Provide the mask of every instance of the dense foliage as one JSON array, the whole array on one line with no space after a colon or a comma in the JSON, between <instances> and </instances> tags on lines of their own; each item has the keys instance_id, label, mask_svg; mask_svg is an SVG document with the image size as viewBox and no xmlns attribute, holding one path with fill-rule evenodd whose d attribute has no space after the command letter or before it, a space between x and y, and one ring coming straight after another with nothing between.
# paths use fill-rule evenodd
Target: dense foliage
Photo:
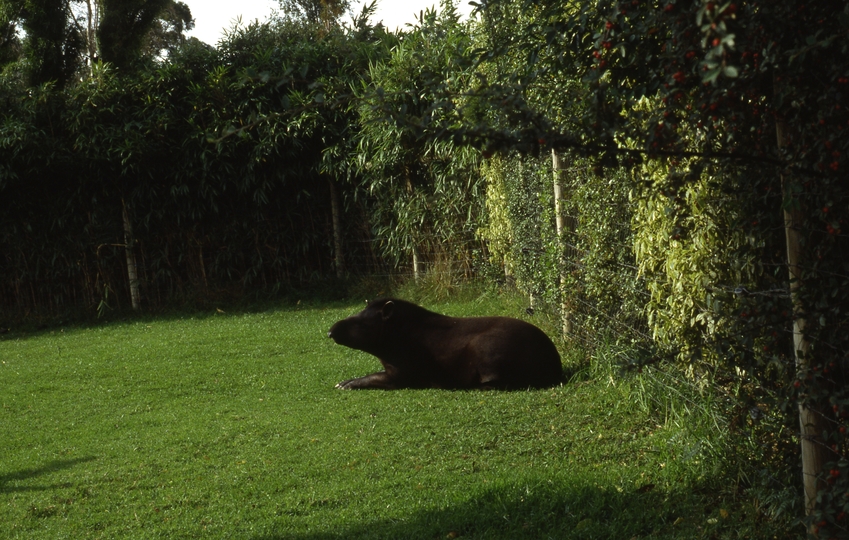
<instances>
[{"instance_id":1,"label":"dense foliage","mask_svg":"<svg viewBox=\"0 0 849 540\"><path fill-rule=\"evenodd\" d=\"M2 128L2 177L2 294L4 310L21 313L81 305L106 307L128 296L123 264L126 224L122 223L122 207L129 210L145 301L155 306L175 297L278 289L310 280L314 275L327 275L331 262L328 182L322 178L323 150L350 135L354 111L318 105L338 93L350 93L350 82L365 76L371 54L379 54L381 35L365 30L305 39L316 27L289 21L281 27L256 25L232 32L215 50L197 44L184 48L167 63L129 75L120 75L104 64L86 82L59 93L47 88L23 94L7 93ZM210 136L221 130L232 134L240 125L239 134L210 143ZM363 232L349 227L348 236L353 239ZM283 112L257 123L272 110Z\"/></svg>"},{"instance_id":2,"label":"dense foliage","mask_svg":"<svg viewBox=\"0 0 849 540\"><path fill-rule=\"evenodd\" d=\"M847 399L845 379L847 246L841 230L849 209L845 184L846 128L849 10L843 2L600 2L582 3L519 3L528 18L519 31L503 32L514 20L515 3L488 2L483 16L490 40L480 61L502 60L519 47L529 61L511 64L480 86L480 99L512 106L494 122L454 128L450 136L482 146L487 152L512 149L533 150L545 146L592 155L602 167L628 166L639 178L633 190L634 255L651 295L646 311L659 359L665 350L695 376L709 375L734 382L728 388L747 396L739 403L762 403L765 395L775 395L774 411L785 397L800 400L804 441L819 463L804 476L821 475L818 493L822 503L811 520L820 531L845 532L841 502L828 493L842 493L843 410ZM537 87L557 77L582 83L554 97L539 100ZM570 122L561 121L564 110L578 116Z\"/></svg>"},{"instance_id":3,"label":"dense foliage","mask_svg":"<svg viewBox=\"0 0 849 540\"><path fill-rule=\"evenodd\" d=\"M468 276L479 261L480 246L475 246L475 233L482 224L483 210L479 205L484 183L477 169L479 153L469 148L438 140L426 129L424 133L406 129L408 119L427 124L449 121L455 115L440 106L439 97L430 90L435 84L460 91L468 84L470 73L462 69L464 55L469 53L471 45L467 26L460 24L457 12L448 4L439 15L432 9L425 11L415 31L403 36L384 63L373 66L370 73L372 85L365 91L359 106L362 129L358 141L356 161L370 195L376 202L373 216L376 235L385 253L397 264L413 260L414 272L424 271L418 263L420 259L433 264L432 271L447 273L459 272ZM386 122L384 112L388 109L402 114L398 122Z\"/></svg>"}]
</instances>

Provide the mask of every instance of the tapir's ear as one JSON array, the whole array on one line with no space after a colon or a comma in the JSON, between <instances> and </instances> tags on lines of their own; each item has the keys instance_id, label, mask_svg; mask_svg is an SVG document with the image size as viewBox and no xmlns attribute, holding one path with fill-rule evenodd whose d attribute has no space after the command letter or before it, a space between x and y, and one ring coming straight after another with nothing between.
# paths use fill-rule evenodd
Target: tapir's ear
<instances>
[{"instance_id":1,"label":"tapir's ear","mask_svg":"<svg viewBox=\"0 0 849 540\"><path fill-rule=\"evenodd\" d=\"M391 317L394 309L394 303L391 301L387 301L383 306L381 310L382 314L382 319L385 321Z\"/></svg>"}]
</instances>

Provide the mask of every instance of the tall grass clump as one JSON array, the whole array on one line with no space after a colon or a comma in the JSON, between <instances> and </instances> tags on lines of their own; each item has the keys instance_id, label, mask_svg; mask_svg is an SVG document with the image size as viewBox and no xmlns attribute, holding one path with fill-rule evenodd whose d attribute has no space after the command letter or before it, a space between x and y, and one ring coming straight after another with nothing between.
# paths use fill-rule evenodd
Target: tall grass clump
<instances>
[{"instance_id":1,"label":"tall grass clump","mask_svg":"<svg viewBox=\"0 0 849 540\"><path fill-rule=\"evenodd\" d=\"M799 484L794 475L799 450L781 443L779 434L792 430L781 407L766 399L741 410L739 397L750 390L732 387L706 375L698 380L672 366L660 364L634 368L631 359L638 353L612 340L600 340L601 345L587 356L583 369L576 374L576 378L617 387L623 398L632 403L635 409L663 428L668 436L662 452L671 474L678 476L684 484L701 485L704 489L748 501L769 519L796 525L801 514Z\"/></svg>"}]
</instances>

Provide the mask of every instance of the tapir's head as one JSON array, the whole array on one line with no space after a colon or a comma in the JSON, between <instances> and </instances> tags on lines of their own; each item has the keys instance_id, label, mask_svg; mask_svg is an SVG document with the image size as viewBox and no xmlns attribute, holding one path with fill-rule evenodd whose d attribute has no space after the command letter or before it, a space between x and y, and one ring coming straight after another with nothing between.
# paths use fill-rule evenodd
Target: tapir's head
<instances>
[{"instance_id":1,"label":"tapir's head","mask_svg":"<svg viewBox=\"0 0 849 540\"><path fill-rule=\"evenodd\" d=\"M367 307L359 313L337 322L329 330L328 337L332 338L335 342L342 345L374 354L380 350L387 340L386 329L394 316L396 305L396 300L385 298L368 302Z\"/></svg>"}]
</instances>

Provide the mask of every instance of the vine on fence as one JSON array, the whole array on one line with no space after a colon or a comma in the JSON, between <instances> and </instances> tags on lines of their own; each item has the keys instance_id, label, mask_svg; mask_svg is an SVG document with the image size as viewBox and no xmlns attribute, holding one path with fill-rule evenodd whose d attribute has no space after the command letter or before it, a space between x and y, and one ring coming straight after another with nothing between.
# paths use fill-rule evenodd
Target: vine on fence
<instances>
[{"instance_id":1,"label":"vine on fence","mask_svg":"<svg viewBox=\"0 0 849 540\"><path fill-rule=\"evenodd\" d=\"M843 2L654 2L518 3L494 0L483 9L485 44L479 57L484 75L473 96L491 105L492 113L446 131L443 136L479 146L485 155L516 150L533 155L547 148L593 155L598 166L612 170L620 163L638 174L635 201L636 260L653 295L646 314L658 348L671 347L666 357L697 377L708 373L754 400L780 389L783 396L797 402L807 510L812 533L841 535L847 530L838 518L839 508L814 504L829 493L841 471L837 465L846 437L832 426L831 409L842 410L846 396L846 354L847 272L845 160L848 151L846 91L849 50L849 7ZM544 93L553 80L563 82L558 95ZM516 61L519 50L528 61Z\"/></svg>"}]
</instances>

